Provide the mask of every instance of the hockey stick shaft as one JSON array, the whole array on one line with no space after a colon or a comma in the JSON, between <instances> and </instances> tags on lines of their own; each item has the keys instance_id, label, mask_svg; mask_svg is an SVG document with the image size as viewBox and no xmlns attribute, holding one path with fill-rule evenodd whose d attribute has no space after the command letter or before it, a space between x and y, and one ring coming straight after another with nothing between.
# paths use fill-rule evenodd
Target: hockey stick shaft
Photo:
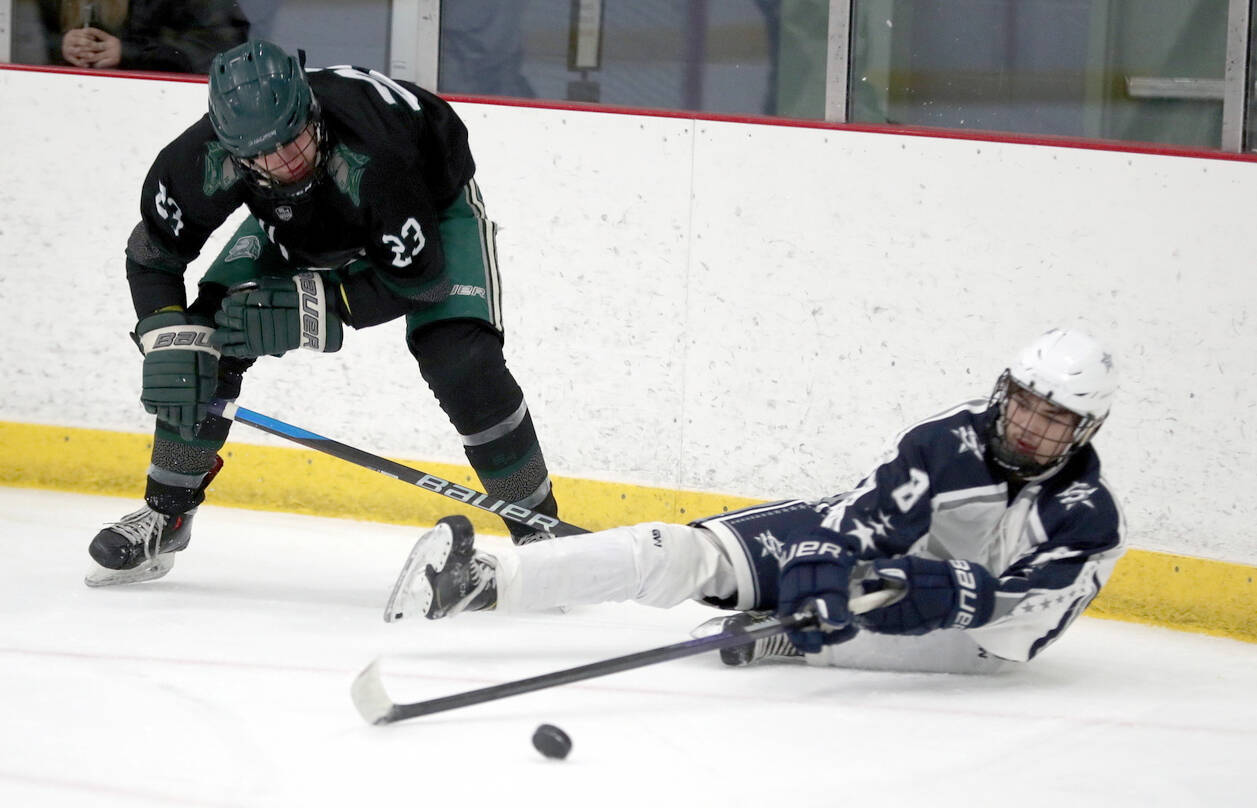
<instances>
[{"instance_id":1,"label":"hockey stick shaft","mask_svg":"<svg viewBox=\"0 0 1257 808\"><path fill-rule=\"evenodd\" d=\"M420 702L397 704L389 699L380 680L378 662L373 662L359 674L351 689L355 706L369 723L381 725L482 703L704 653L747 644L758 640L817 624L815 611L802 611L750 629L739 629L511 682ZM851 599L850 607L853 614L863 613L887 604L899 596L899 590L883 590Z\"/></svg>"},{"instance_id":2,"label":"hockey stick shaft","mask_svg":"<svg viewBox=\"0 0 1257 808\"><path fill-rule=\"evenodd\" d=\"M231 401L216 399L210 402L209 409L211 414L251 426L265 432L399 480L522 525L558 536L585 534L588 530L513 503L509 503L473 489L370 453L237 405Z\"/></svg>"}]
</instances>

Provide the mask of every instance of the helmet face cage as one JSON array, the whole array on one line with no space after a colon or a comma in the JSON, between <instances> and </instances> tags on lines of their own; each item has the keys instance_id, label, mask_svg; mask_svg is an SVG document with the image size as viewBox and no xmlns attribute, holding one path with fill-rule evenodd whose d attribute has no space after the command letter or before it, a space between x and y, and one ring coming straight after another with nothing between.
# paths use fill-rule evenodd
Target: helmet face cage
<instances>
[{"instance_id":1,"label":"helmet face cage","mask_svg":"<svg viewBox=\"0 0 1257 808\"><path fill-rule=\"evenodd\" d=\"M318 103L299 60L272 43L262 40L251 40L216 56L209 70L209 118L219 141L231 156L239 172L260 196L293 199L310 191L318 181L330 150ZM313 143L313 149L301 148L298 155L292 147L296 144Z\"/></svg>"},{"instance_id":2,"label":"helmet face cage","mask_svg":"<svg viewBox=\"0 0 1257 808\"><path fill-rule=\"evenodd\" d=\"M1051 395L1037 392L1032 385L1021 385L1007 369L997 381L990 400L997 413L990 426L988 442L993 460L1015 478L1029 480L1043 476L1062 466L1069 458L1090 441L1105 419L1075 412L1054 402ZM1017 411L1014 431L1037 446L1034 451L1020 448L1010 434L1010 420L1014 406Z\"/></svg>"},{"instance_id":3,"label":"helmet face cage","mask_svg":"<svg viewBox=\"0 0 1257 808\"><path fill-rule=\"evenodd\" d=\"M231 155L232 160L240 174L257 194L265 198L295 200L309 193L325 175L330 149L329 139L315 103L305 125L296 138L272 151L248 157ZM307 137L306 143L295 151L289 147Z\"/></svg>"}]
</instances>

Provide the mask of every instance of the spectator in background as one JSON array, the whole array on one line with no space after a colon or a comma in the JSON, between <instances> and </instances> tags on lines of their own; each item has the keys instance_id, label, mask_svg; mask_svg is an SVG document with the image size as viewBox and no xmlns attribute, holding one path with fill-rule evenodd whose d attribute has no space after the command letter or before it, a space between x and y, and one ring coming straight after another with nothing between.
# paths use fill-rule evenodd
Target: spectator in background
<instances>
[{"instance_id":1,"label":"spectator in background","mask_svg":"<svg viewBox=\"0 0 1257 808\"><path fill-rule=\"evenodd\" d=\"M440 88L441 93L461 93L529 98L537 94L521 70L524 58L523 24L526 2L499 3L482 0L460 0L441 6Z\"/></svg>"},{"instance_id":2,"label":"spectator in background","mask_svg":"<svg viewBox=\"0 0 1257 808\"><path fill-rule=\"evenodd\" d=\"M146 70L189 73L206 73L214 54L248 40L249 22L234 0L205 0L201 2L180 2L173 0L41 0L40 9L47 37L49 63L92 69Z\"/></svg>"},{"instance_id":3,"label":"spectator in background","mask_svg":"<svg viewBox=\"0 0 1257 808\"><path fill-rule=\"evenodd\" d=\"M825 115L825 88L828 53L829 0L755 0L756 5L764 15L768 42L770 71L763 111L768 115L805 119L823 119Z\"/></svg>"}]
</instances>

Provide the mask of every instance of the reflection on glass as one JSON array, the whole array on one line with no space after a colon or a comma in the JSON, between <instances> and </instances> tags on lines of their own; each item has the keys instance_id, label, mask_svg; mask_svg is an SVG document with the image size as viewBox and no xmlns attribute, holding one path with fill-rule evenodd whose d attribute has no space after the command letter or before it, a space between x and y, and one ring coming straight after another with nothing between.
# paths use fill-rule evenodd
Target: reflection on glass
<instances>
[{"instance_id":1,"label":"reflection on glass","mask_svg":"<svg viewBox=\"0 0 1257 808\"><path fill-rule=\"evenodd\" d=\"M11 56L14 63L69 66L84 69L152 70L170 72L204 73L215 54L249 38L270 39L290 51L306 50L310 65L352 64L386 71L389 36L389 0L206 0L183 3L136 0L13 0Z\"/></svg>"},{"instance_id":2,"label":"reflection on glass","mask_svg":"<svg viewBox=\"0 0 1257 808\"><path fill-rule=\"evenodd\" d=\"M497 0L460 0L443 3L440 18L439 90L444 93L461 93L532 98L536 93L522 71L524 56L523 19L526 2L501 2Z\"/></svg>"},{"instance_id":3,"label":"reflection on glass","mask_svg":"<svg viewBox=\"0 0 1257 808\"><path fill-rule=\"evenodd\" d=\"M508 3L485 0L459 0L443 7L441 27L440 92L519 96L648 108L683 109L738 114L765 113L817 118L823 117L827 0L523 0Z\"/></svg>"},{"instance_id":4,"label":"reflection on glass","mask_svg":"<svg viewBox=\"0 0 1257 808\"><path fill-rule=\"evenodd\" d=\"M849 120L858 121L1160 142L1216 148L1220 146L1228 0L949 0L946 4L905 0L855 0L853 12Z\"/></svg>"},{"instance_id":5,"label":"reflection on glass","mask_svg":"<svg viewBox=\"0 0 1257 808\"><path fill-rule=\"evenodd\" d=\"M233 0L210 0L194 4L150 3L124 0L41 0L20 5L15 12L14 52L34 63L67 66L85 70L141 70L204 74L215 53L246 41L250 23Z\"/></svg>"},{"instance_id":6,"label":"reflection on glass","mask_svg":"<svg viewBox=\"0 0 1257 808\"><path fill-rule=\"evenodd\" d=\"M1244 118L1243 150L1251 152L1257 152L1257 9L1250 9L1247 49L1247 85L1245 95L1246 100Z\"/></svg>"},{"instance_id":7,"label":"reflection on glass","mask_svg":"<svg viewBox=\"0 0 1257 808\"><path fill-rule=\"evenodd\" d=\"M270 40L293 53L304 49L309 65L316 67L347 64L387 73L390 35L390 0L237 0L253 24L252 37Z\"/></svg>"}]
</instances>

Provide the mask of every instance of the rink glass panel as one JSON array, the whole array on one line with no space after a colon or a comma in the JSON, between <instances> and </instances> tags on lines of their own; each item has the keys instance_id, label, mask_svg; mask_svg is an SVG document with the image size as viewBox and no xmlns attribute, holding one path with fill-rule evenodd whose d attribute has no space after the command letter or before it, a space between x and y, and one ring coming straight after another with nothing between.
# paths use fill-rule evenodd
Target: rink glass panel
<instances>
[{"instance_id":1,"label":"rink glass panel","mask_svg":"<svg viewBox=\"0 0 1257 808\"><path fill-rule=\"evenodd\" d=\"M856 0L853 6L848 116L851 121L1152 142L1220 149L1229 0L950 0L946 4L905 0Z\"/></svg>"},{"instance_id":2,"label":"rink glass panel","mask_svg":"<svg viewBox=\"0 0 1257 808\"><path fill-rule=\"evenodd\" d=\"M1251 82L1247 80L1253 37L1251 0L861 0L366 0L238 0L252 24L251 37L271 39L289 50L305 49L310 65L354 64L418 81L443 93L500 96L726 114L767 115L853 122L1105 139L1236 151L1253 138ZM7 57L16 63L40 64L48 62L36 0L0 0L0 19L8 19Z\"/></svg>"}]
</instances>

